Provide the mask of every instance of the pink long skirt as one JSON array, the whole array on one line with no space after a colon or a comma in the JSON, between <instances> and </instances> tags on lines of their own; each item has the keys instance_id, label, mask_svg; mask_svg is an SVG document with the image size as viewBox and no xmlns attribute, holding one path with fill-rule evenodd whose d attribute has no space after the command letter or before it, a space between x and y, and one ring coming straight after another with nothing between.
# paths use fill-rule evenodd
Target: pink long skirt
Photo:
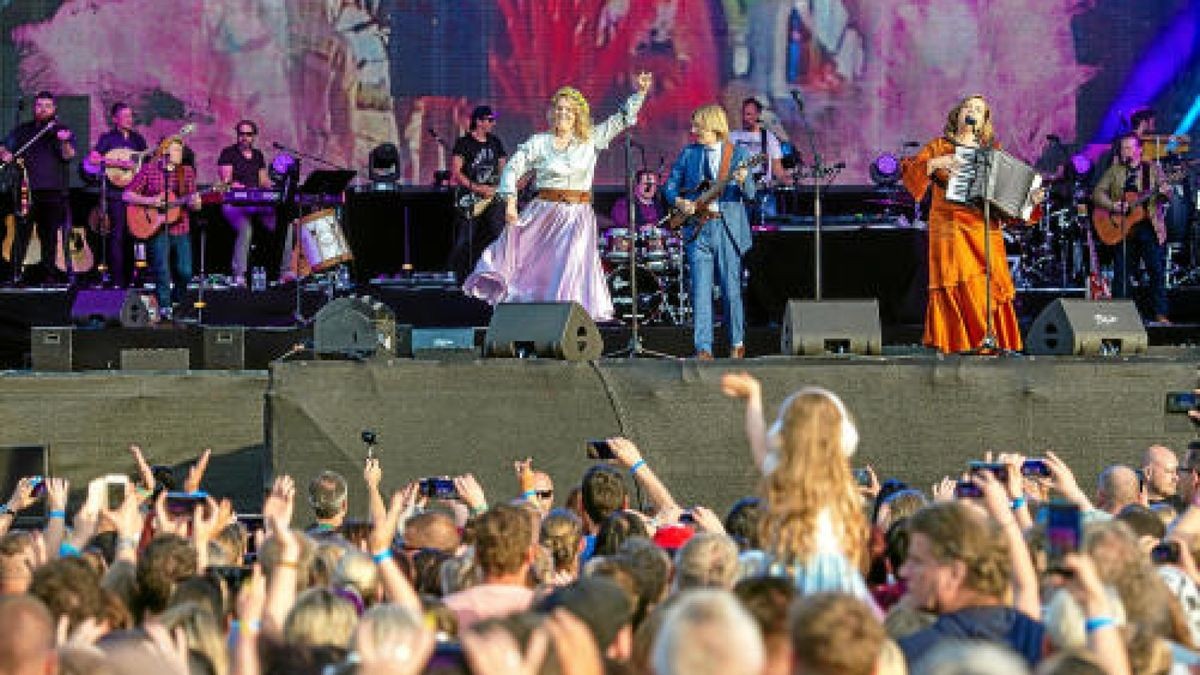
<instances>
[{"instance_id":1,"label":"pink long skirt","mask_svg":"<svg viewBox=\"0 0 1200 675\"><path fill-rule=\"evenodd\" d=\"M574 301L583 306L595 321L612 320L614 309L597 248L597 227L592 204L571 204L538 200L532 202L521 215L518 225L507 227L483 253L473 272L464 283L464 292L494 305L501 302L551 302Z\"/></svg>"}]
</instances>

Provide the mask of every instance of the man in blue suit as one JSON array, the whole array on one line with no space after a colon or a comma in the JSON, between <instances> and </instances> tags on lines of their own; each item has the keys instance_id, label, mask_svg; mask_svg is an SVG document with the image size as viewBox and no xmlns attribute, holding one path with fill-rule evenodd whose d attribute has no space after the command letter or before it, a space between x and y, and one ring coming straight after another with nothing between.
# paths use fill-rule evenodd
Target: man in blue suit
<instances>
[{"instance_id":1,"label":"man in blue suit","mask_svg":"<svg viewBox=\"0 0 1200 675\"><path fill-rule=\"evenodd\" d=\"M742 258L751 246L751 230L742 199L753 199L755 188L745 164L750 156L747 150L728 141L729 127L725 112L718 104L700 107L692 114L691 129L697 140L683 149L674 164L664 190L666 201L690 217L683 231L691 274L691 296L693 305L695 358L710 361L713 357L713 292L714 272L721 289L725 324L729 330L730 358L744 358L744 315L741 291ZM723 192L706 208L697 211L695 200L704 190L700 189L706 181L715 184L721 176L732 178Z\"/></svg>"}]
</instances>

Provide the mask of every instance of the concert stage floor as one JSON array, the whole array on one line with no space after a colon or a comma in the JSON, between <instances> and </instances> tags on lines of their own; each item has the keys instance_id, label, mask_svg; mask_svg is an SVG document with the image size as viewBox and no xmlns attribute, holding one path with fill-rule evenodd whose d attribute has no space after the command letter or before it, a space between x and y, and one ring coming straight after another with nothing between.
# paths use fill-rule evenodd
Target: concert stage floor
<instances>
[{"instance_id":1,"label":"concert stage floor","mask_svg":"<svg viewBox=\"0 0 1200 675\"><path fill-rule=\"evenodd\" d=\"M880 471L924 486L987 449L1040 453L1051 448L1069 460L1086 487L1106 462L1135 460L1147 445L1161 441L1179 448L1196 435L1183 416L1163 413L1164 393L1196 387L1198 348L1153 348L1148 356L1134 358L901 356L826 358L760 357L741 362L605 359L588 364L541 360L420 360L314 361L291 358L273 363L268 371L225 371L36 373L11 371L0 375L0 446L43 444L51 446L51 473L71 478L79 495L86 477L129 468L125 445L137 440L156 463L183 463L207 446L215 451L208 488L234 496L240 510L258 509L262 485L273 473L287 472L304 480L322 468L333 468L355 480L361 470L363 428L377 430L388 489L427 474L474 472L496 501L514 493L511 460L530 455L565 488L585 469L584 440L618 434L631 436L684 504L706 503L722 510L755 487L738 404L720 395L719 376L732 368L747 369L762 380L769 414L788 393L806 384L825 386L842 395L859 420L863 441L855 465L871 463ZM353 490L353 512L365 512L360 490Z\"/></svg>"}]
</instances>

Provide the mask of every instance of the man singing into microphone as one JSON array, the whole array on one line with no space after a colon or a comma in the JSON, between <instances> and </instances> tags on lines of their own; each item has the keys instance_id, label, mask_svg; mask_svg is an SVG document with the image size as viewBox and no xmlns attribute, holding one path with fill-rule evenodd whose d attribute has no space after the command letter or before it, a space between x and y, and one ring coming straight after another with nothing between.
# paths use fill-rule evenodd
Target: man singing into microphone
<instances>
[{"instance_id":1,"label":"man singing into microphone","mask_svg":"<svg viewBox=\"0 0 1200 675\"><path fill-rule=\"evenodd\" d=\"M28 279L35 282L39 280L54 281L58 275L55 266L57 234L66 224L69 217L68 202L68 165L76 153L73 132L56 120L56 104L54 96L50 92L42 91L35 96L33 120L17 126L0 143L0 164L14 161L13 153L25 147L22 157L28 178L31 199L29 217L17 221L18 230L14 239L11 258L14 266L14 279L20 275L20 270L35 222L41 250L40 269ZM36 138L27 149L26 144Z\"/></svg>"},{"instance_id":2,"label":"man singing into microphone","mask_svg":"<svg viewBox=\"0 0 1200 675\"><path fill-rule=\"evenodd\" d=\"M928 213L929 264L928 300L923 343L948 354L979 348L987 332L986 306L991 293L992 329L999 350L1019 351L1023 345L1014 308L1015 289L1007 263L1000 219L993 211L990 228L986 233L982 209L976 205L951 203L946 197L947 183L963 167L955 154L956 147L996 147L990 108L983 96L966 97L950 110L941 136L927 143L917 155L903 161L902 180L907 190L919 201L932 189L932 199ZM990 258L985 258L985 236L990 237ZM987 284L987 270L990 259L991 284Z\"/></svg>"},{"instance_id":3,"label":"man singing into microphone","mask_svg":"<svg viewBox=\"0 0 1200 675\"><path fill-rule=\"evenodd\" d=\"M1148 201L1144 205L1144 217L1134 222L1121 223L1125 226L1125 243L1114 246L1114 265L1113 292L1116 297L1131 297L1129 273L1138 269L1137 264L1140 259L1149 273L1150 299L1155 323L1169 325L1165 275L1164 244L1166 240L1165 204L1171 188L1160 166L1143 160L1142 142L1138 134L1130 132L1120 137L1117 142L1117 158L1100 178L1093 192L1093 205L1113 213L1114 218L1131 218L1135 205L1127 197L1130 193L1149 195Z\"/></svg>"}]
</instances>

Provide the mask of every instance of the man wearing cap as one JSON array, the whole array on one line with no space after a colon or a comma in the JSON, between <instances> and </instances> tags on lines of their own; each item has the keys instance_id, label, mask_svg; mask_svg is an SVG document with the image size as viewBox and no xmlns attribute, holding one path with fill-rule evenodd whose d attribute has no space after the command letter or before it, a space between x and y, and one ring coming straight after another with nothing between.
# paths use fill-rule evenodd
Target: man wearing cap
<instances>
[{"instance_id":1,"label":"man wearing cap","mask_svg":"<svg viewBox=\"0 0 1200 675\"><path fill-rule=\"evenodd\" d=\"M561 607L582 620L589 629L604 659L616 663L627 663L632 655L634 606L630 599L616 582L600 576L582 577L572 584L558 589L538 602L533 609L538 612L549 613Z\"/></svg>"},{"instance_id":2,"label":"man wearing cap","mask_svg":"<svg viewBox=\"0 0 1200 675\"><path fill-rule=\"evenodd\" d=\"M475 108L471 114L469 131L456 141L452 151L451 180L457 187L456 209L454 239L448 264L461 279L465 279L487 246L492 243L504 228L504 204L494 199L496 187L507 157L503 144L493 132L497 117L489 106L482 105Z\"/></svg>"}]
</instances>

